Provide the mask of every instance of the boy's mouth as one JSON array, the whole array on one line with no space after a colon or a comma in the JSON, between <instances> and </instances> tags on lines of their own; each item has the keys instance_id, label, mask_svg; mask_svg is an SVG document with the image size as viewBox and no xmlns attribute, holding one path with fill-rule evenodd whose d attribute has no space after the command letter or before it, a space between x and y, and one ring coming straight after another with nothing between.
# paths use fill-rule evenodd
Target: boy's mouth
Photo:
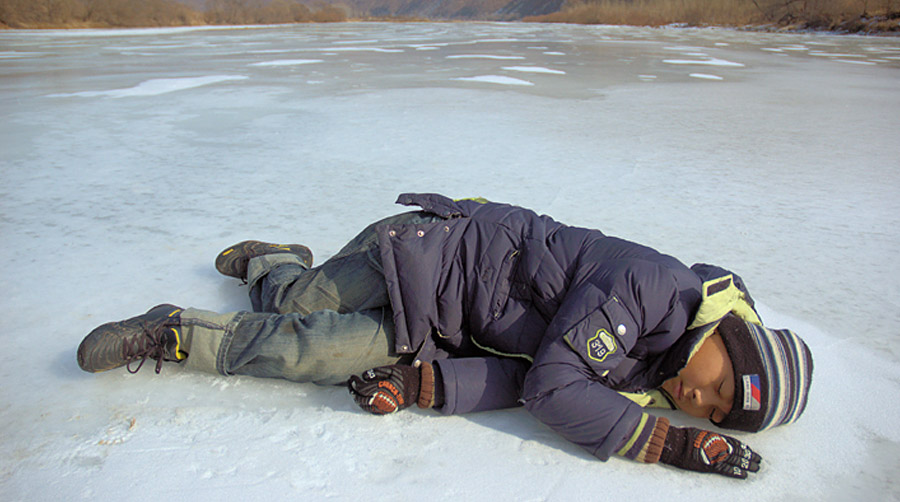
<instances>
[{"instance_id":1,"label":"boy's mouth","mask_svg":"<svg viewBox=\"0 0 900 502\"><path fill-rule=\"evenodd\" d=\"M682 382L679 381L675 386L673 390L674 396L677 401L681 401L683 398L683 386Z\"/></svg>"}]
</instances>

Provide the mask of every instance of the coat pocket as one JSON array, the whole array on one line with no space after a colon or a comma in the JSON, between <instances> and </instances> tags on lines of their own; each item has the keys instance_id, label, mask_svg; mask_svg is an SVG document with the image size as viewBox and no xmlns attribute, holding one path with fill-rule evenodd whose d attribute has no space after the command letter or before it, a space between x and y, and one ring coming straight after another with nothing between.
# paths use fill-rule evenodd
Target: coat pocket
<instances>
[{"instance_id":1,"label":"coat pocket","mask_svg":"<svg viewBox=\"0 0 900 502\"><path fill-rule=\"evenodd\" d=\"M491 299L490 315L494 319L498 319L502 314L505 306L509 298L514 270L520 253L519 249L514 249L507 253L500 265L497 276L497 281Z\"/></svg>"},{"instance_id":2,"label":"coat pocket","mask_svg":"<svg viewBox=\"0 0 900 502\"><path fill-rule=\"evenodd\" d=\"M614 294L596 310L595 310L566 332L564 338L567 343L598 376L604 377L621 363L633 346L636 338L637 326L629 312L622 306L618 298Z\"/></svg>"},{"instance_id":3,"label":"coat pocket","mask_svg":"<svg viewBox=\"0 0 900 502\"><path fill-rule=\"evenodd\" d=\"M639 328L636 322L630 313L625 307L617 295L613 295L600 307L608 321L611 331L622 343L626 350L627 355L635 345L639 332Z\"/></svg>"}]
</instances>

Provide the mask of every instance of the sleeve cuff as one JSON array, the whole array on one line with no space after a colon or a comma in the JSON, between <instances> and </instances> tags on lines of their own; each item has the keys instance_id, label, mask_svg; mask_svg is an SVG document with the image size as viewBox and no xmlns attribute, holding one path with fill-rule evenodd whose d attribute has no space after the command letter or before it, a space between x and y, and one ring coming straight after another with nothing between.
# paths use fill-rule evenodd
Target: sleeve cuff
<instances>
[{"instance_id":1,"label":"sleeve cuff","mask_svg":"<svg viewBox=\"0 0 900 502\"><path fill-rule=\"evenodd\" d=\"M432 408L435 403L435 383L434 370L433 365L427 362L423 362L420 366L420 389L417 404L418 408Z\"/></svg>"},{"instance_id":2,"label":"sleeve cuff","mask_svg":"<svg viewBox=\"0 0 900 502\"><path fill-rule=\"evenodd\" d=\"M621 456L644 463L655 463L659 461L669 426L669 420L664 417L658 418L652 415L644 413L637 427L629 440L617 453Z\"/></svg>"}]
</instances>

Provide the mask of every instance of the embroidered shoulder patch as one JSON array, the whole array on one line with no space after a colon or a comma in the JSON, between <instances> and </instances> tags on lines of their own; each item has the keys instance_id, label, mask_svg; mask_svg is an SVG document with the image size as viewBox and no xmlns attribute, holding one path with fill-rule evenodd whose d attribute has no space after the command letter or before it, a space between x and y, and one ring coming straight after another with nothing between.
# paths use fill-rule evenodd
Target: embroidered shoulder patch
<instances>
[{"instance_id":1,"label":"embroidered shoulder patch","mask_svg":"<svg viewBox=\"0 0 900 502\"><path fill-rule=\"evenodd\" d=\"M606 330L601 328L597 332L594 336L587 341L587 351L589 358L598 362L603 362L608 355L614 353L617 349L617 345L614 337Z\"/></svg>"},{"instance_id":2,"label":"embroidered shoulder patch","mask_svg":"<svg viewBox=\"0 0 900 502\"><path fill-rule=\"evenodd\" d=\"M743 387L743 409L750 411L758 411L761 407L761 399L760 380L757 374L742 375Z\"/></svg>"}]
</instances>

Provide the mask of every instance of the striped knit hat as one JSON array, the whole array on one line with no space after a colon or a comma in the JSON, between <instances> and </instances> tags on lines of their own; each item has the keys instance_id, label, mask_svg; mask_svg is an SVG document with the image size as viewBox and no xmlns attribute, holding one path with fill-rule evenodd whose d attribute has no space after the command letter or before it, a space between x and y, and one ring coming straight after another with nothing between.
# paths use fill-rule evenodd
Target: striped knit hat
<instances>
[{"instance_id":1,"label":"striped knit hat","mask_svg":"<svg viewBox=\"0 0 900 502\"><path fill-rule=\"evenodd\" d=\"M813 371L813 364L811 352L801 338L789 330L773 330L743 320L729 313L717 326L732 362L735 376L735 396L731 411L719 425L721 427L751 432L755 432L796 421L805 409Z\"/></svg>"}]
</instances>

